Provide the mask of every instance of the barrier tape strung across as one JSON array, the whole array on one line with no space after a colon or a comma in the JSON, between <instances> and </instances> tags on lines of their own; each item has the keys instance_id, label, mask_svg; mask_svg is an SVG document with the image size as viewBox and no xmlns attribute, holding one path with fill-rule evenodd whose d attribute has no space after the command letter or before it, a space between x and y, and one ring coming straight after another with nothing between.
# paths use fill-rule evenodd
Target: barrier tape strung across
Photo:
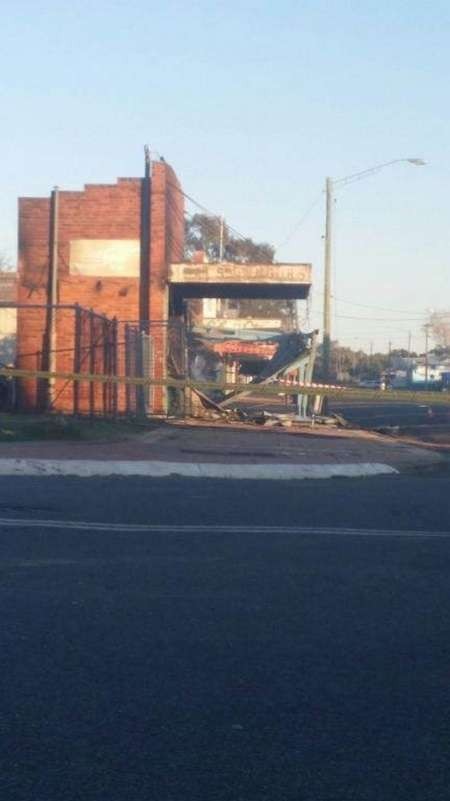
<instances>
[{"instance_id":1,"label":"barrier tape strung across","mask_svg":"<svg viewBox=\"0 0 450 801\"><path fill-rule=\"evenodd\" d=\"M292 382L283 379L266 384L221 383L171 378L159 379L67 372L52 372L40 370L27 370L12 368L0 368L0 375L9 378L35 379L56 379L79 382L96 382L104 384L119 384L137 386L168 387L176 389L197 389L202 392L209 390L217 390L228 392L236 391L247 394L272 396L280 394L299 394L313 396L324 395L330 398L344 398L350 400L377 400L395 402L443 405L450 405L450 393L435 391L416 392L408 390L372 390L325 384Z\"/></svg>"}]
</instances>

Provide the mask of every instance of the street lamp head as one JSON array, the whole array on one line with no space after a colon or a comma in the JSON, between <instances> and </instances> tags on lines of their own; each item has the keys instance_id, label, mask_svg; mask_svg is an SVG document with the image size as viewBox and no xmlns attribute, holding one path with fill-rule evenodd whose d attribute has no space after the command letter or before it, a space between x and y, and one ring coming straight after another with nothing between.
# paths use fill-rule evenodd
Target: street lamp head
<instances>
[{"instance_id":1,"label":"street lamp head","mask_svg":"<svg viewBox=\"0 0 450 801\"><path fill-rule=\"evenodd\" d=\"M423 159L417 158L407 158L406 161L416 166L424 166L427 164L426 163Z\"/></svg>"}]
</instances>

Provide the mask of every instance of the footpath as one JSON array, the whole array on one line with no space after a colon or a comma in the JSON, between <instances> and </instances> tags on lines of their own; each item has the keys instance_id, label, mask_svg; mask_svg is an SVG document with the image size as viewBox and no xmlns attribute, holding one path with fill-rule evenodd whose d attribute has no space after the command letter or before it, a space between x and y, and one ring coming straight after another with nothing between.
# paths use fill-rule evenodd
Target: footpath
<instances>
[{"instance_id":1,"label":"footpath","mask_svg":"<svg viewBox=\"0 0 450 801\"><path fill-rule=\"evenodd\" d=\"M320 479L336 477L360 477L444 468L449 462L445 455L429 448L403 443L389 437L365 431L326 427L258 428L243 424L161 422L153 430L116 441L77 442L43 441L0 444L0 475L69 476L91 477L112 475L161 477L175 475L191 477L238 479Z\"/></svg>"}]
</instances>

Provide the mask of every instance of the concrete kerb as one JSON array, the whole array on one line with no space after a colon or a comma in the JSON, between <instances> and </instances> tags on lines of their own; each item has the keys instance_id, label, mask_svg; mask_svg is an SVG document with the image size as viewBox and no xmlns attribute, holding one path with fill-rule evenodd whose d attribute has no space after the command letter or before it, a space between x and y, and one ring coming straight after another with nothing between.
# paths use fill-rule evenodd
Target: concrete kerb
<instances>
[{"instance_id":1,"label":"concrete kerb","mask_svg":"<svg viewBox=\"0 0 450 801\"><path fill-rule=\"evenodd\" d=\"M386 464L373 462L361 463L311 464L276 463L268 464L233 464L200 462L196 463L188 462L151 461L73 460L28 459L0 459L0 476L68 476L84 478L121 476L130 477L134 476L159 478L172 476L237 480L306 480L344 477L351 478L395 474L399 472L396 468Z\"/></svg>"},{"instance_id":2,"label":"concrete kerb","mask_svg":"<svg viewBox=\"0 0 450 801\"><path fill-rule=\"evenodd\" d=\"M257 429L241 424L223 426L187 423L175 425L161 421L161 425L150 431L118 441L98 441L65 443L56 441L8 443L0 450L0 476L75 476L84 478L112 476L162 478L173 476L239 480L307 480L348 477L368 477L422 471L426 472L448 468L448 459L425 448L403 444L382 435L362 431L310 429L295 432L291 429Z\"/></svg>"}]
</instances>

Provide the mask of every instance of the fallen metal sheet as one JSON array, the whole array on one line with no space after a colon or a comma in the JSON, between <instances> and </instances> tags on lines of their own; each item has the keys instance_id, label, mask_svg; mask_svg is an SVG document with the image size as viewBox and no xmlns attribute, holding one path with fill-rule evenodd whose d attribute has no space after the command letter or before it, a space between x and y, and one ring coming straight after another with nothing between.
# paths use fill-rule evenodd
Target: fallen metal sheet
<instances>
[{"instance_id":1,"label":"fallen metal sheet","mask_svg":"<svg viewBox=\"0 0 450 801\"><path fill-rule=\"evenodd\" d=\"M238 397L242 397L252 393L257 386L265 384L275 379L281 374L295 370L304 360L309 358L310 354L310 343L312 335L307 335L300 333L287 334L280 338L278 347L276 352L272 358L257 377L247 384L236 390L219 403L219 407L223 408L234 401Z\"/></svg>"}]
</instances>

